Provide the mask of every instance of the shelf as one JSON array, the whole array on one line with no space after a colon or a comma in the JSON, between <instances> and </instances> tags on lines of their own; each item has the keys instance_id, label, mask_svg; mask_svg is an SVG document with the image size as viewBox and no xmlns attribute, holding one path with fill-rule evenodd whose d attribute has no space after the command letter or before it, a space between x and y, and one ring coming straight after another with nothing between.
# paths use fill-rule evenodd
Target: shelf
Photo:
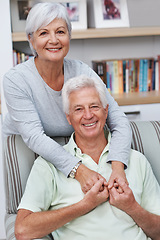
<instances>
[{"instance_id":1,"label":"shelf","mask_svg":"<svg viewBox=\"0 0 160 240\"><path fill-rule=\"evenodd\" d=\"M120 106L130 105L147 104L160 103L160 91L153 91L149 92L138 92L130 93L116 94L112 94L112 95L119 105Z\"/></svg>"},{"instance_id":2,"label":"shelf","mask_svg":"<svg viewBox=\"0 0 160 240\"><path fill-rule=\"evenodd\" d=\"M153 91L149 92L138 92L130 93L116 94L112 94L112 95L119 105L120 106L130 105L147 104L160 103L160 91ZM1 113L1 102L0 104L0 115Z\"/></svg>"},{"instance_id":3,"label":"shelf","mask_svg":"<svg viewBox=\"0 0 160 240\"><path fill-rule=\"evenodd\" d=\"M125 37L144 36L153 36L160 35L160 27L139 27L137 28L111 28L99 29L91 28L84 30L73 30L72 33L72 39L83 39L100 38ZM12 35L12 41L15 42L23 41L27 41L27 38L25 32L13 32Z\"/></svg>"}]
</instances>

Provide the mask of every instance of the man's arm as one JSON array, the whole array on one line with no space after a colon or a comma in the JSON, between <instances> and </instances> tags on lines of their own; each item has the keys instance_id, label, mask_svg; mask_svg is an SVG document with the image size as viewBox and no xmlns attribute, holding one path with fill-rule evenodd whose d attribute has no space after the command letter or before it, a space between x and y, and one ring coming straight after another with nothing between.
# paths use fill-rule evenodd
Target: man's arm
<instances>
[{"instance_id":1,"label":"man's arm","mask_svg":"<svg viewBox=\"0 0 160 240\"><path fill-rule=\"evenodd\" d=\"M108 191L106 182L104 182L101 178L84 197L81 201L70 206L55 210L39 212L32 212L28 210L22 209L19 210L17 216L15 226L15 233L16 239L21 240L26 240L39 238L43 237L48 234L61 227L65 224L87 213L92 210L97 206L106 201L107 201L108 197ZM103 185L104 186L103 191L99 191Z\"/></svg>"},{"instance_id":2,"label":"man's arm","mask_svg":"<svg viewBox=\"0 0 160 240\"><path fill-rule=\"evenodd\" d=\"M144 232L146 235L154 240L160 240L160 216L155 214L153 214L147 211L138 204L135 199L132 191L127 184L119 180L118 183L124 192L120 194L114 186L110 191L110 204L120 209L128 214Z\"/></svg>"}]
</instances>

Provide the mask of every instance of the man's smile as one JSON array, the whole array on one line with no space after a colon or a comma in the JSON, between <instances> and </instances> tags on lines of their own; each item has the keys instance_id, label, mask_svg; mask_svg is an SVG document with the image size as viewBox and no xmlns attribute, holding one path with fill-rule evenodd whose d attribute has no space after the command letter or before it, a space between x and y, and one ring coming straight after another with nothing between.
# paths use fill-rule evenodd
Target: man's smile
<instances>
[{"instance_id":1,"label":"man's smile","mask_svg":"<svg viewBox=\"0 0 160 240\"><path fill-rule=\"evenodd\" d=\"M81 124L84 125L85 127L89 127L95 125L98 121L95 122L87 124Z\"/></svg>"}]
</instances>

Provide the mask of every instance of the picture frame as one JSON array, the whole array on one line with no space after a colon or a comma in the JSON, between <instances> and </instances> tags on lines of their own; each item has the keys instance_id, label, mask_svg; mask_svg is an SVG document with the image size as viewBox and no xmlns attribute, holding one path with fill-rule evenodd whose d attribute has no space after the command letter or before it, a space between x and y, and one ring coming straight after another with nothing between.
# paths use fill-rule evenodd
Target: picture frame
<instances>
[{"instance_id":1,"label":"picture frame","mask_svg":"<svg viewBox=\"0 0 160 240\"><path fill-rule=\"evenodd\" d=\"M94 21L94 27L99 28L106 28L125 27L129 27L129 20L127 4L127 0L93 0Z\"/></svg>"},{"instance_id":2,"label":"picture frame","mask_svg":"<svg viewBox=\"0 0 160 240\"><path fill-rule=\"evenodd\" d=\"M75 30L83 29L87 29L87 7L86 0L47 0L49 2L58 2L64 4L67 8L72 25L72 29ZM42 2L46 2L46 0L13 0L11 2L11 16L12 28L12 32L24 32L25 30L26 18L29 11L36 3Z\"/></svg>"}]
</instances>

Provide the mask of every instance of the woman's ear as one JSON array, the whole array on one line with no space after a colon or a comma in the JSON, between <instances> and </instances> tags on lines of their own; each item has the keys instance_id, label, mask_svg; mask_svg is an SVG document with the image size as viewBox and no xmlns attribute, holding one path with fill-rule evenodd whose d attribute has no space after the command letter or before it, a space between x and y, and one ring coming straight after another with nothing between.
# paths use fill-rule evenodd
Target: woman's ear
<instances>
[{"instance_id":1,"label":"woman's ear","mask_svg":"<svg viewBox=\"0 0 160 240\"><path fill-rule=\"evenodd\" d=\"M106 114L106 118L107 120L108 112L108 108L109 106L108 103L105 109Z\"/></svg>"}]
</instances>

